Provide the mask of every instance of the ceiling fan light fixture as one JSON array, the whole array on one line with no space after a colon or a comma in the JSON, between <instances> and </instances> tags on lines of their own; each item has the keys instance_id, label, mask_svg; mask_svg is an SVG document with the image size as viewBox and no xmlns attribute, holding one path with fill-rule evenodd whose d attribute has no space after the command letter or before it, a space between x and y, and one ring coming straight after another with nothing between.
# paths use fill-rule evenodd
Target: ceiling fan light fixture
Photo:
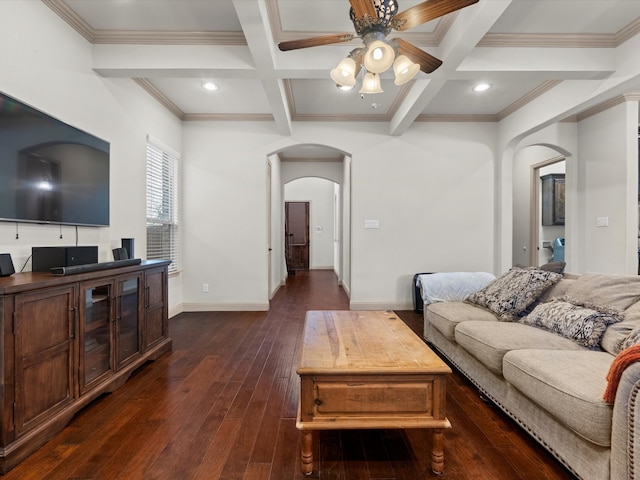
<instances>
[{"instance_id":1,"label":"ceiling fan light fixture","mask_svg":"<svg viewBox=\"0 0 640 480\"><path fill-rule=\"evenodd\" d=\"M377 73L367 72L364 76L361 89L360 88L359 93L364 94L369 94L382 93L383 91L381 87L380 77Z\"/></svg>"},{"instance_id":2,"label":"ceiling fan light fixture","mask_svg":"<svg viewBox=\"0 0 640 480\"><path fill-rule=\"evenodd\" d=\"M331 70L330 75L333 81L340 86L347 87L352 87L355 85L356 81L355 75L356 71L356 63L351 57L347 57L342 60L335 69Z\"/></svg>"},{"instance_id":3,"label":"ceiling fan light fixture","mask_svg":"<svg viewBox=\"0 0 640 480\"><path fill-rule=\"evenodd\" d=\"M393 64L395 57L395 53L393 47L384 41L380 40L376 40L371 42L364 57L364 64L368 71L372 73L381 73L385 71Z\"/></svg>"},{"instance_id":4,"label":"ceiling fan light fixture","mask_svg":"<svg viewBox=\"0 0 640 480\"><path fill-rule=\"evenodd\" d=\"M401 85L406 83L412 79L416 76L420 69L420 65L413 62L407 57L404 55L399 55L394 62L393 66L395 78L394 83L397 85Z\"/></svg>"}]
</instances>

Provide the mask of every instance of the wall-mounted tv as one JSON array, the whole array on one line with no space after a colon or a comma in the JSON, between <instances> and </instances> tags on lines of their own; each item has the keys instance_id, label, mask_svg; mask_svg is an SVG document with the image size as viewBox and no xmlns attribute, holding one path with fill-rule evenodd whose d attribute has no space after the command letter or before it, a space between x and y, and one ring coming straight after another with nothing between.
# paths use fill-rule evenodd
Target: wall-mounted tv
<instances>
[{"instance_id":1,"label":"wall-mounted tv","mask_svg":"<svg viewBox=\"0 0 640 480\"><path fill-rule=\"evenodd\" d=\"M0 92L0 221L25 222L94 226L109 226L109 143L58 120Z\"/></svg>"}]
</instances>

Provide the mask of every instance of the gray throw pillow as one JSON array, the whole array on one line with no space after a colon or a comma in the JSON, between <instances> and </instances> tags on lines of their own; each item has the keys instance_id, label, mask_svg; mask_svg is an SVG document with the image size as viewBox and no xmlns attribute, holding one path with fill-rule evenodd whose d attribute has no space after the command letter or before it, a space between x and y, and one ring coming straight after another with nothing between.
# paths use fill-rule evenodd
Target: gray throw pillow
<instances>
[{"instance_id":1,"label":"gray throw pillow","mask_svg":"<svg viewBox=\"0 0 640 480\"><path fill-rule=\"evenodd\" d=\"M549 331L574 341L580 345L592 349L599 349L599 342L608 326L621 320L620 316L604 313L591 309L560 300L554 300L550 302L540 304L533 309L532 313L521 319L521 323Z\"/></svg>"},{"instance_id":2,"label":"gray throw pillow","mask_svg":"<svg viewBox=\"0 0 640 480\"><path fill-rule=\"evenodd\" d=\"M468 302L487 308L494 313L503 321L511 321L517 318L549 288L561 279L563 275L531 267L523 268L513 267L507 272L494 280L484 288L474 293L467 298Z\"/></svg>"}]
</instances>

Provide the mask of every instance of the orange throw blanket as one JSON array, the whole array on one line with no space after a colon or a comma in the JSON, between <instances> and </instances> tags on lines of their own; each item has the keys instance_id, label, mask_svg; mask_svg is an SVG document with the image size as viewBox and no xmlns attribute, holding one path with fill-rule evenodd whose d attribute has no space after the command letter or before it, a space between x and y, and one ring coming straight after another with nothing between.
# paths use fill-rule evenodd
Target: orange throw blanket
<instances>
[{"instance_id":1,"label":"orange throw blanket","mask_svg":"<svg viewBox=\"0 0 640 480\"><path fill-rule=\"evenodd\" d=\"M640 344L636 344L624 350L618 354L611 365L608 373L606 379L608 383L605 391L603 397L604 402L611 404L613 404L620 379L625 369L630 365L640 360Z\"/></svg>"}]
</instances>

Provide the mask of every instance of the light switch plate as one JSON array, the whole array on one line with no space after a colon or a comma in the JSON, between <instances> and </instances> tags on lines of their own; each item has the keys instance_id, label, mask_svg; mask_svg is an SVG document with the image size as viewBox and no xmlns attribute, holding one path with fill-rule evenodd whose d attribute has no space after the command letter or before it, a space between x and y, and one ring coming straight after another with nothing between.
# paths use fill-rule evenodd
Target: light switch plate
<instances>
[{"instance_id":1,"label":"light switch plate","mask_svg":"<svg viewBox=\"0 0 640 480\"><path fill-rule=\"evenodd\" d=\"M367 229L376 229L380 228L379 224L379 220L365 220L365 223L364 228Z\"/></svg>"}]
</instances>

